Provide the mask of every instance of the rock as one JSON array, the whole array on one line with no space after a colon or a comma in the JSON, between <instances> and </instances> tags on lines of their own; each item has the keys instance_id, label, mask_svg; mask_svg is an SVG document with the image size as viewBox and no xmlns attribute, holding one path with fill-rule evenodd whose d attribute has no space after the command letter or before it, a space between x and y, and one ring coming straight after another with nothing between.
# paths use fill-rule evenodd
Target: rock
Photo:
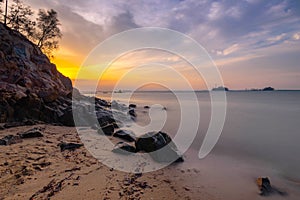
<instances>
[{"instance_id":1,"label":"rock","mask_svg":"<svg viewBox=\"0 0 300 200\"><path fill-rule=\"evenodd\" d=\"M125 155L128 155L132 153L135 153L136 151L135 147L132 146L124 142L121 142L117 143L112 151L112 152Z\"/></svg>"},{"instance_id":2,"label":"rock","mask_svg":"<svg viewBox=\"0 0 300 200\"><path fill-rule=\"evenodd\" d=\"M125 104L121 104L114 100L111 102L111 108L117 110L123 111L127 110L127 108Z\"/></svg>"},{"instance_id":3,"label":"rock","mask_svg":"<svg viewBox=\"0 0 300 200\"><path fill-rule=\"evenodd\" d=\"M134 132L129 130L120 130L116 131L113 135L115 137L116 137L120 138L129 142L134 142L136 139Z\"/></svg>"},{"instance_id":4,"label":"rock","mask_svg":"<svg viewBox=\"0 0 300 200\"><path fill-rule=\"evenodd\" d=\"M107 110L100 110L102 111L98 111L96 114L97 119L99 124L101 125L99 126L102 126L106 124L110 124L116 122L111 111Z\"/></svg>"},{"instance_id":5,"label":"rock","mask_svg":"<svg viewBox=\"0 0 300 200\"><path fill-rule=\"evenodd\" d=\"M134 104L129 104L128 108L129 106L129 110L130 108L134 108L138 107Z\"/></svg>"},{"instance_id":6,"label":"rock","mask_svg":"<svg viewBox=\"0 0 300 200\"><path fill-rule=\"evenodd\" d=\"M173 148L168 145L163 148L159 150L152 152L149 153L153 160L155 160L157 162L162 163L166 162L167 163L175 163L184 162L184 160L182 156L178 153L178 150Z\"/></svg>"},{"instance_id":7,"label":"rock","mask_svg":"<svg viewBox=\"0 0 300 200\"><path fill-rule=\"evenodd\" d=\"M150 132L143 135L136 140L135 145L137 149L137 151L152 152L160 149L170 143L172 140L166 133L162 132Z\"/></svg>"},{"instance_id":8,"label":"rock","mask_svg":"<svg viewBox=\"0 0 300 200\"><path fill-rule=\"evenodd\" d=\"M71 127L75 125L74 121L73 116L72 108L70 107L71 108L67 108L63 114L63 115L59 117L59 123L60 121L63 125L67 126L71 126Z\"/></svg>"},{"instance_id":9,"label":"rock","mask_svg":"<svg viewBox=\"0 0 300 200\"><path fill-rule=\"evenodd\" d=\"M178 151L176 146L173 142L172 140L166 133L162 132L150 132L146 134L145 134L137 139L135 143L137 153L139 151L143 151L149 153L150 155L155 161L160 162L183 162L183 158L182 157Z\"/></svg>"},{"instance_id":10,"label":"rock","mask_svg":"<svg viewBox=\"0 0 300 200\"><path fill-rule=\"evenodd\" d=\"M113 124L109 124L107 125L101 126L99 130L98 129L98 133L110 136L113 135L114 131L114 126Z\"/></svg>"},{"instance_id":11,"label":"rock","mask_svg":"<svg viewBox=\"0 0 300 200\"><path fill-rule=\"evenodd\" d=\"M20 138L24 139L27 138L32 138L43 137L43 135L41 131L37 128L32 128L34 129L31 129L23 133L21 133L19 134Z\"/></svg>"},{"instance_id":12,"label":"rock","mask_svg":"<svg viewBox=\"0 0 300 200\"><path fill-rule=\"evenodd\" d=\"M260 177L258 178L257 178L256 182L259 188L261 193L259 194L262 196L268 196L272 194L278 194L282 196L284 196L288 194L285 192L283 192L278 189L274 187L272 187L271 183L268 177L262 178L264 177Z\"/></svg>"},{"instance_id":13,"label":"rock","mask_svg":"<svg viewBox=\"0 0 300 200\"><path fill-rule=\"evenodd\" d=\"M54 101L57 100L58 96L59 98L59 93L57 91L47 90L49 91L41 90L43 91L39 91L38 96L44 100L44 102L49 103Z\"/></svg>"},{"instance_id":14,"label":"rock","mask_svg":"<svg viewBox=\"0 0 300 200\"><path fill-rule=\"evenodd\" d=\"M69 150L74 151L76 149L81 147L82 145L83 147L83 144L73 143L67 143L63 142L57 145L60 147L61 151Z\"/></svg>"},{"instance_id":15,"label":"rock","mask_svg":"<svg viewBox=\"0 0 300 200\"><path fill-rule=\"evenodd\" d=\"M19 136L10 135L5 136L4 138L0 139L0 145L5 145L3 146L8 145L19 143L23 141L22 140Z\"/></svg>"},{"instance_id":16,"label":"rock","mask_svg":"<svg viewBox=\"0 0 300 200\"><path fill-rule=\"evenodd\" d=\"M6 128L11 128L20 126L33 125L37 124L37 122L33 120L25 120L21 122L13 122L5 123L3 127Z\"/></svg>"},{"instance_id":17,"label":"rock","mask_svg":"<svg viewBox=\"0 0 300 200\"><path fill-rule=\"evenodd\" d=\"M137 116L137 115L134 109L130 109L128 112L128 113L131 117L136 118Z\"/></svg>"},{"instance_id":18,"label":"rock","mask_svg":"<svg viewBox=\"0 0 300 200\"><path fill-rule=\"evenodd\" d=\"M102 124L110 124L115 122L111 110L109 110L110 104L103 100L97 98L84 96L75 88L73 88L71 80L60 73L57 69L55 65L51 63L47 56L43 54L39 47L35 45L19 32L15 31L0 23L0 116L0 123L15 122L21 122L27 119L35 120L41 122L49 123L58 125L75 126L73 112L73 108L76 119L76 125L83 126L90 126L97 123ZM95 108L97 119L92 118L95 114L91 107ZM120 105L121 110L128 106Z\"/></svg>"},{"instance_id":19,"label":"rock","mask_svg":"<svg viewBox=\"0 0 300 200\"><path fill-rule=\"evenodd\" d=\"M4 146L8 144L7 143L5 139L0 139L0 145Z\"/></svg>"},{"instance_id":20,"label":"rock","mask_svg":"<svg viewBox=\"0 0 300 200\"><path fill-rule=\"evenodd\" d=\"M149 109L151 107L148 106L144 106L144 109Z\"/></svg>"},{"instance_id":21,"label":"rock","mask_svg":"<svg viewBox=\"0 0 300 200\"><path fill-rule=\"evenodd\" d=\"M22 99L23 98L28 96L23 92L21 91L17 91L15 95L15 99L18 100Z\"/></svg>"}]
</instances>

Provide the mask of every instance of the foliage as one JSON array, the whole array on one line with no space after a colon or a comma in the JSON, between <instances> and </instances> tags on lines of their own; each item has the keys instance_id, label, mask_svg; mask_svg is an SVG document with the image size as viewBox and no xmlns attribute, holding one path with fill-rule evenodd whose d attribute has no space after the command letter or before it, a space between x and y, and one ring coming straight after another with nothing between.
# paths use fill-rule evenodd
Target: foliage
<instances>
[{"instance_id":1,"label":"foliage","mask_svg":"<svg viewBox=\"0 0 300 200\"><path fill-rule=\"evenodd\" d=\"M13 4L10 7L10 11L8 15L8 20L7 25L13 29L17 31L22 33L29 38L33 38L32 37L35 31L35 26L36 22L32 20L34 12L33 12L29 6L25 6L20 0L13 0Z\"/></svg>"},{"instance_id":2,"label":"foliage","mask_svg":"<svg viewBox=\"0 0 300 200\"><path fill-rule=\"evenodd\" d=\"M61 25L57 17L57 12L52 9L48 10L44 10L40 9L38 15L37 21L37 25L38 29L35 35L35 38L37 46L43 50L49 57L53 57L54 56L50 53L52 52L58 48L58 39L62 37L62 35L59 26Z\"/></svg>"},{"instance_id":3,"label":"foliage","mask_svg":"<svg viewBox=\"0 0 300 200\"><path fill-rule=\"evenodd\" d=\"M54 9L46 10L40 9L38 13L38 17L34 20L34 12L31 7L26 5L20 0L13 0L13 2L9 8L7 19L7 26L14 30L15 30L21 33L38 46L49 58L53 58L53 51L58 49L59 45L59 40L62 36L61 31L59 27L61 25L58 19L57 13ZM2 17L3 15L1 7L3 0L0 0L0 13Z\"/></svg>"}]
</instances>

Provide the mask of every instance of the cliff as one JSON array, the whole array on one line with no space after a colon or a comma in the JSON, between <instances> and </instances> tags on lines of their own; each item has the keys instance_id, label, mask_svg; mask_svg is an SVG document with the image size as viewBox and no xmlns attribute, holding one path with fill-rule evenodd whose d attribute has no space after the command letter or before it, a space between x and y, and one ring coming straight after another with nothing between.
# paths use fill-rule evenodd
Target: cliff
<instances>
[{"instance_id":1,"label":"cliff","mask_svg":"<svg viewBox=\"0 0 300 200\"><path fill-rule=\"evenodd\" d=\"M71 94L73 89L71 80L60 73L57 69L55 65L50 62L46 55L43 54L40 49L21 34L8 28L1 23L0 24L0 123L11 121L20 121L28 119L33 119L51 123L60 122L60 117L64 115L64 110L72 104Z\"/></svg>"}]
</instances>

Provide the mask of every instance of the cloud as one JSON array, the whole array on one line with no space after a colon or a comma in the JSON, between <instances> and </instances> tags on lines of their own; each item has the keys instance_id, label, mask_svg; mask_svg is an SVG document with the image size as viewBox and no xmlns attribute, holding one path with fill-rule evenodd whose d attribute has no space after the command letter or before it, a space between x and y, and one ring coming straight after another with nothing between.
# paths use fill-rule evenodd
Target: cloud
<instances>
[{"instance_id":1,"label":"cloud","mask_svg":"<svg viewBox=\"0 0 300 200\"><path fill-rule=\"evenodd\" d=\"M294 0L278 0L274 1L252 0L233 1L219 0L150 0L152 1L144 0L139 1L131 0L126 1L120 0L109 1L89 0L84 1L80 0L66 1L68 0L24 0L35 8L55 8L59 13L59 17L63 25L62 27L64 35L61 44L63 50L73 54L82 56L87 55L90 50L105 39L116 33L134 28L147 26L169 28L183 33L193 38L209 52L215 60L221 60L227 66L232 63L250 62L262 56L271 56L281 51L289 52L293 55L299 54L299 48L298 48L300 37L300 1ZM300 59L295 55L295 60ZM279 65L274 62L274 66ZM232 62L228 61L232 58Z\"/></svg>"},{"instance_id":2,"label":"cloud","mask_svg":"<svg viewBox=\"0 0 300 200\"><path fill-rule=\"evenodd\" d=\"M300 40L300 31L299 33L295 33L293 36L293 39L296 40Z\"/></svg>"},{"instance_id":3,"label":"cloud","mask_svg":"<svg viewBox=\"0 0 300 200\"><path fill-rule=\"evenodd\" d=\"M272 37L268 38L267 40L271 42L276 42L280 41L284 39L286 35L286 33L282 33L282 34Z\"/></svg>"},{"instance_id":4,"label":"cloud","mask_svg":"<svg viewBox=\"0 0 300 200\"><path fill-rule=\"evenodd\" d=\"M222 51L217 51L218 56L219 55L223 55L226 56L231 54L235 52L240 48L239 44L235 44L231 45L231 46L227 48Z\"/></svg>"}]
</instances>

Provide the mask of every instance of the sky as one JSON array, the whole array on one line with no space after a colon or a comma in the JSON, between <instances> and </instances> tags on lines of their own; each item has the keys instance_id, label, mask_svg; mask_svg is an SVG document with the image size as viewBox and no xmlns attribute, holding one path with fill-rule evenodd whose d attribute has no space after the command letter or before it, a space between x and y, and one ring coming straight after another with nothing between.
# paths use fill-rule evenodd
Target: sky
<instances>
[{"instance_id":1,"label":"sky","mask_svg":"<svg viewBox=\"0 0 300 200\"><path fill-rule=\"evenodd\" d=\"M201 45L207 52L219 70L225 86L231 89L260 88L271 86L278 89L300 89L300 0L294 0L221 0L217 1L206 0L103 0L23 0L35 9L42 8L52 8L57 11L60 20L63 37L60 43L60 48L56 53L54 61L60 71L75 81L78 71L95 47L115 34L128 30L146 27L157 27L169 29L185 34ZM109 90L127 74L122 84L123 89L131 89L135 87L138 79L143 79L145 83L154 79L158 79L155 81L168 80L169 85L176 89L188 89L181 82L176 75L171 75L169 67L176 69L187 79L194 89L206 89L205 81L193 69L188 63L177 55L173 55L168 52L153 49L130 52L117 59L106 72L98 83L100 89ZM85 89L99 78L88 72L84 77ZM178 45L176 41L172 41L174 45ZM101 66L101 58L98 65Z\"/></svg>"}]
</instances>

